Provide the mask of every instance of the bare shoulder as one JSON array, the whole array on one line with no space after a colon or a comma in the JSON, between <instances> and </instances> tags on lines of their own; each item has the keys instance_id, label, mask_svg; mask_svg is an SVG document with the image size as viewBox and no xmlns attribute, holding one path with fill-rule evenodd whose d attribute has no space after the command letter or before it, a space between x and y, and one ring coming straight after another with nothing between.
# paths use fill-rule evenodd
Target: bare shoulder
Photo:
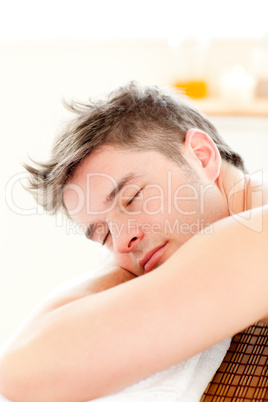
<instances>
[{"instance_id":1,"label":"bare shoulder","mask_svg":"<svg viewBox=\"0 0 268 402\"><path fill-rule=\"evenodd\" d=\"M247 176L246 202L246 209L251 209L259 207L268 204L268 172L263 172L261 170Z\"/></svg>"}]
</instances>

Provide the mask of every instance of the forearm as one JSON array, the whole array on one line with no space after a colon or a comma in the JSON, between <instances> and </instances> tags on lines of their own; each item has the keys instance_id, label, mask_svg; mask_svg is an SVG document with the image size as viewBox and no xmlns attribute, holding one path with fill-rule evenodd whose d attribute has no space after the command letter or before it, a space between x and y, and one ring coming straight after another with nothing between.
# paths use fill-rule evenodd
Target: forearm
<instances>
[{"instance_id":1,"label":"forearm","mask_svg":"<svg viewBox=\"0 0 268 402\"><path fill-rule=\"evenodd\" d=\"M268 250L267 246L268 230L268 217L266 208L263 221L263 229L261 233L257 233L230 218L213 225L213 235L197 235L188 242L161 267L154 271L135 280L94 295L84 297L61 306L45 315L33 337L12 352L6 362L6 366L12 367L12 363L16 362L16 369L13 368L13 381L25 392L25 382L31 381L31 389L23 400L28 402L55 401L61 402L89 400L121 389L156 372L178 363L222 340L267 315L268 309ZM257 220L261 211L255 210L253 214Z\"/></svg>"}]
</instances>

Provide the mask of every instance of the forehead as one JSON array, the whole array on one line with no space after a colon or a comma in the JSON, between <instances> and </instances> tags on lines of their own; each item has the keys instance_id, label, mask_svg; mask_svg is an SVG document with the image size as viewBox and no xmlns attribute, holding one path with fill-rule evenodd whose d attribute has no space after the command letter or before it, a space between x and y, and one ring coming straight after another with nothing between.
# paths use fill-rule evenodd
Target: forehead
<instances>
[{"instance_id":1,"label":"forehead","mask_svg":"<svg viewBox=\"0 0 268 402\"><path fill-rule=\"evenodd\" d=\"M72 180L76 180L82 175L89 172L92 173L117 173L117 171L122 171L126 166L126 162L131 161L135 162L139 157L142 153L134 151L130 149L111 146L104 146L99 148L83 160L76 170L73 176Z\"/></svg>"},{"instance_id":2,"label":"forehead","mask_svg":"<svg viewBox=\"0 0 268 402\"><path fill-rule=\"evenodd\" d=\"M162 170L170 160L159 152L155 151L135 151L128 148L109 146L104 146L99 148L83 160L81 164L77 168L71 180L69 181L78 181L84 178L86 174L91 174L95 173L108 174L114 177L115 181L123 174L128 172L150 171L151 166L153 169L155 165L162 166Z\"/></svg>"}]
</instances>

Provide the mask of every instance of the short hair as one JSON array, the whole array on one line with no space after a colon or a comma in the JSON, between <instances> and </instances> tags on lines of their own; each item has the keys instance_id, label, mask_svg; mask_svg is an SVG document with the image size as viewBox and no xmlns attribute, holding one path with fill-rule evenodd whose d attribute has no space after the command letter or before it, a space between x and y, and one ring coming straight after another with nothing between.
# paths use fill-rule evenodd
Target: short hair
<instances>
[{"instance_id":1,"label":"short hair","mask_svg":"<svg viewBox=\"0 0 268 402\"><path fill-rule=\"evenodd\" d=\"M217 146L222 158L234 166L244 171L244 164L240 155L232 150L221 137L212 123L203 115L191 105L186 102L186 98L180 94L173 93L169 90L163 90L155 86L142 87L132 82L112 92L105 100L85 103L76 102L66 105L68 109L77 114L76 118L70 122L64 131L56 140L53 146L50 159L44 163L34 162L24 165L29 173L28 190L33 193L38 203L43 206L45 210L51 213L56 213L62 206L66 213L63 198L63 188L71 178L80 163L95 150L104 145L111 145L141 151L155 150L159 152L180 165L187 165L181 151L187 131L192 128L197 128L206 132L213 140Z\"/></svg>"}]
</instances>

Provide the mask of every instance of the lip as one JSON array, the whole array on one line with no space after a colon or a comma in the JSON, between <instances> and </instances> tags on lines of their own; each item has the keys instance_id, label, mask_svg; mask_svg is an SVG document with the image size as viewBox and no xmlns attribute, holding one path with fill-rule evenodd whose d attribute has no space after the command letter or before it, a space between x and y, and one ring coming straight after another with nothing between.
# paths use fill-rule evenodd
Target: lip
<instances>
[{"instance_id":1,"label":"lip","mask_svg":"<svg viewBox=\"0 0 268 402\"><path fill-rule=\"evenodd\" d=\"M150 272L160 259L165 251L165 247L167 243L166 241L165 243L153 249L146 253L144 257L139 262L140 267L146 271L146 272Z\"/></svg>"}]
</instances>

